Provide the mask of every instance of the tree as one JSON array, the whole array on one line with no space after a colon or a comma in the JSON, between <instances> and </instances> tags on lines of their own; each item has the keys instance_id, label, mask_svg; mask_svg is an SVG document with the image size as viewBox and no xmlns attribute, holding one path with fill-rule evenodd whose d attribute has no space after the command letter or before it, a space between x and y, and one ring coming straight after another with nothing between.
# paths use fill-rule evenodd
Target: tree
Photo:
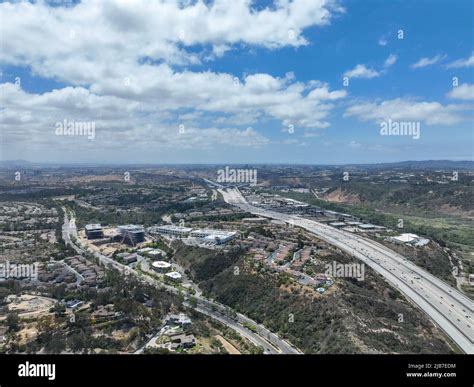
<instances>
[{"instance_id":1,"label":"tree","mask_svg":"<svg viewBox=\"0 0 474 387\"><path fill-rule=\"evenodd\" d=\"M14 332L15 332L18 330L19 326L19 318L17 313L16 312L12 312L8 314L6 319L6 323L9 329L9 331Z\"/></svg>"},{"instance_id":2,"label":"tree","mask_svg":"<svg viewBox=\"0 0 474 387\"><path fill-rule=\"evenodd\" d=\"M66 310L65 306L61 303L60 304L59 302L55 304L53 308L53 311L57 317L63 316Z\"/></svg>"}]
</instances>

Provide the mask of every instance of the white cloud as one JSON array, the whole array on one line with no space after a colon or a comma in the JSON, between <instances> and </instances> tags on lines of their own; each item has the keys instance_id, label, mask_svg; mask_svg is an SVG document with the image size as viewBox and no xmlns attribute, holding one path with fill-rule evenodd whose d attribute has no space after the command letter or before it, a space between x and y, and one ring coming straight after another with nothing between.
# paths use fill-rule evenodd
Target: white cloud
<instances>
[{"instance_id":1,"label":"white cloud","mask_svg":"<svg viewBox=\"0 0 474 387\"><path fill-rule=\"evenodd\" d=\"M328 88L328 84L318 88L313 89L307 96L308 99L313 100L318 100L322 101L329 100L335 100L346 97L347 93L346 90L338 90L330 92Z\"/></svg>"},{"instance_id":2,"label":"white cloud","mask_svg":"<svg viewBox=\"0 0 474 387\"><path fill-rule=\"evenodd\" d=\"M435 56L430 58L428 57L424 57L420 59L416 62L411 65L410 67L414 69L426 67L437 63L441 60L445 58L445 56L443 55L437 55Z\"/></svg>"},{"instance_id":3,"label":"white cloud","mask_svg":"<svg viewBox=\"0 0 474 387\"><path fill-rule=\"evenodd\" d=\"M362 144L354 140L353 140L349 142L349 147L354 148L358 148L362 147Z\"/></svg>"},{"instance_id":4,"label":"white cloud","mask_svg":"<svg viewBox=\"0 0 474 387\"><path fill-rule=\"evenodd\" d=\"M472 53L470 57L465 59L460 59L450 63L445 67L449 68L461 68L474 67L474 53Z\"/></svg>"},{"instance_id":5,"label":"white cloud","mask_svg":"<svg viewBox=\"0 0 474 387\"><path fill-rule=\"evenodd\" d=\"M364 64L360 64L356 65L353 69L349 70L344 73L344 76L350 78L355 78L370 79L378 77L386 73L388 68L395 64L398 58L396 54L390 54L385 61L383 65L379 71L375 69L366 67Z\"/></svg>"},{"instance_id":6,"label":"white cloud","mask_svg":"<svg viewBox=\"0 0 474 387\"><path fill-rule=\"evenodd\" d=\"M397 59L398 59L397 55L391 54L389 56L384 63L384 67L389 67L396 63Z\"/></svg>"},{"instance_id":7,"label":"white cloud","mask_svg":"<svg viewBox=\"0 0 474 387\"><path fill-rule=\"evenodd\" d=\"M378 44L381 46L386 46L388 42L387 41L385 37L380 37L378 41Z\"/></svg>"},{"instance_id":8,"label":"white cloud","mask_svg":"<svg viewBox=\"0 0 474 387\"><path fill-rule=\"evenodd\" d=\"M465 83L453 88L452 89L447 95L448 97L453 99L468 100L474 100L474 84L469 84Z\"/></svg>"},{"instance_id":9,"label":"white cloud","mask_svg":"<svg viewBox=\"0 0 474 387\"><path fill-rule=\"evenodd\" d=\"M175 134L180 123L192 128L192 133L199 134L199 140L194 138L188 143L205 148L206 143L211 145L219 143L231 146L261 144L267 140L254 129L247 134L243 130L229 128L228 125L240 127L257 121L262 122L269 119L279 119L283 125L307 128L327 128L329 124L326 119L333 107L334 102L346 96L346 90L330 90L328 85L317 82L306 84L289 81L290 77L276 78L266 74L251 74L235 85L233 77L227 74L182 72L176 74L165 64L131 77L129 86L120 80L109 80L103 84L93 84L91 90L81 87L69 87L42 94L30 94L13 84L0 84L0 105L4 107L1 119L6 128L2 133L2 140L6 141L12 136L17 137L18 133L30 142L35 138L42 139L51 135L54 123L66 119L72 121L92 121L96 123L99 141L113 144L114 132L123 133L115 139L117 144L127 139L139 142L152 143L183 145L183 137L169 136L167 130ZM224 137L217 134L215 125L224 125L223 131ZM234 133L237 141L224 141L230 133Z\"/></svg>"},{"instance_id":10,"label":"white cloud","mask_svg":"<svg viewBox=\"0 0 474 387\"><path fill-rule=\"evenodd\" d=\"M117 142L111 132L118 131L137 142L158 142L164 146L187 138L167 135L166 130L174 133L181 121L191 128L185 132L199 134L185 143L197 145L224 143L231 145L265 143L266 139L255 130L232 129L260 120L276 119L287 125L308 128L324 128L328 126L327 118L335 101L346 96L345 90L329 90L329 86L318 81L297 82L292 72L281 78L262 73L244 75L236 84L233 74L181 69L180 65L195 64L214 59L237 47L258 46L274 49L286 46L296 47L307 44L302 31L310 26L326 26L334 13L344 12L333 0L296 1L278 1L274 7L256 11L248 0L203 2L161 1L100 1L87 0L70 7L49 7L42 3L0 3L2 44L0 59L2 63L15 66L29 66L34 75L57 80L73 86L43 94L29 94L8 84L1 85L10 98L4 98L4 117L29 124L17 128L21 136L42 136L50 130L52 123L66 118L96 120L99 130L110 135L97 138L107 144ZM15 135L15 126L11 124L2 135L3 141ZM216 125L225 125L220 136ZM289 29L295 34L289 38ZM234 135L237 141L229 140Z\"/></svg>"},{"instance_id":11,"label":"white cloud","mask_svg":"<svg viewBox=\"0 0 474 387\"><path fill-rule=\"evenodd\" d=\"M195 50L201 46L202 54L206 52L204 45L211 45L213 54L219 57L233 45L242 43L273 49L288 46L300 46L308 43L302 33L307 27L328 25L333 14L344 11L331 0L304 1L277 1L275 7L255 11L248 0L237 0L230 2L223 0L206 3L200 0L193 3L174 0L160 1L138 0L133 2L124 0L108 1L86 0L72 7L50 7L41 2L34 4L27 2L0 4L0 11L2 15L2 38L3 44L1 58L6 63L32 65L34 71L40 74L81 81L81 76L70 66L74 62L83 66L85 71L92 70L94 62L99 61L103 63L134 62L144 57L176 64L196 63L201 60L200 53ZM193 45L193 52L187 51ZM289 36L289 30L295 35ZM60 70L68 70L65 74Z\"/></svg>"},{"instance_id":12,"label":"white cloud","mask_svg":"<svg viewBox=\"0 0 474 387\"><path fill-rule=\"evenodd\" d=\"M241 129L224 127L218 128L212 126L200 127L193 125L192 120L197 117L191 114L182 115L178 118L166 112L158 112L150 106L115 97L95 95L84 88L69 87L42 94L28 94L16 85L7 83L0 85L0 104L4 107L0 114L2 125L2 142L18 145L35 143L51 146L60 145L73 150L79 148L95 149L127 147L132 141L135 149L148 148L152 145L158 149L174 147L191 148L211 148L218 145L237 146L261 146L267 144L269 140L251 128ZM72 122L94 122L96 135L93 142L84 137L63 137L55 135L55 123L65 121ZM184 133L179 133L179 125L182 121L186 123Z\"/></svg>"},{"instance_id":13,"label":"white cloud","mask_svg":"<svg viewBox=\"0 0 474 387\"><path fill-rule=\"evenodd\" d=\"M374 121L378 123L389 120L396 121L418 121L430 125L452 125L465 119L461 114L462 110L467 110L467 107L456 105L443 105L437 102L419 102L407 99L397 98L398 99L389 100L378 103L376 102L366 102L354 105L350 107L345 111L344 116L351 116L356 117L363 121Z\"/></svg>"},{"instance_id":14,"label":"white cloud","mask_svg":"<svg viewBox=\"0 0 474 387\"><path fill-rule=\"evenodd\" d=\"M362 64L358 64L351 70L346 71L343 75L349 78L358 78L369 79L373 78L381 76L380 75L380 73L373 69L368 68L364 65Z\"/></svg>"}]
</instances>

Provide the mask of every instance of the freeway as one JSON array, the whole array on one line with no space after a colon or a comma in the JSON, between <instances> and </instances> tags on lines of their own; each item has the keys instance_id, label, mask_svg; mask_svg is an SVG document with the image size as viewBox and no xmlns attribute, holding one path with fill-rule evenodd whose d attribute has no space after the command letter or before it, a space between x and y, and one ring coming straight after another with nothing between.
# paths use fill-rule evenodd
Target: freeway
<instances>
[{"instance_id":1,"label":"freeway","mask_svg":"<svg viewBox=\"0 0 474 387\"><path fill-rule=\"evenodd\" d=\"M218 189L226 202L253 214L282 221L305 229L331 244L359 259L373 269L399 290L410 300L422 310L466 353L474 354L474 342L472 314L473 314L473 301L457 290L383 245L372 240L314 221L295 215L284 214L276 211L268 210L251 205L247 202L237 188Z\"/></svg>"},{"instance_id":2,"label":"freeway","mask_svg":"<svg viewBox=\"0 0 474 387\"><path fill-rule=\"evenodd\" d=\"M262 325L239 313L235 318L228 317L228 308L224 305L212 300L206 298L199 294L192 296L196 302L195 310L217 320L240 334L256 345L263 346L265 354L301 354L301 352L291 344L282 339ZM62 229L63 240L79 254L92 254L105 267L112 267L125 274L137 276L140 280L154 286L158 286L172 293L188 296L185 292L174 287L160 282L112 259L97 252L88 251L81 243L77 233L74 216L72 212L63 207L64 215L64 221ZM256 327L255 331L250 330L243 325L244 323ZM186 304L190 307L190 302Z\"/></svg>"}]
</instances>

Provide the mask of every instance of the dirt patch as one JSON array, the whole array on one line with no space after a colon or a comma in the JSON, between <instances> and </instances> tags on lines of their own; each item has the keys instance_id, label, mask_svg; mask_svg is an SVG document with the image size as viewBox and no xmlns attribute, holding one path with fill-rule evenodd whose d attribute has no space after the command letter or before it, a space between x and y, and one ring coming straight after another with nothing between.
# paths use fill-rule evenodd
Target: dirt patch
<instances>
[{"instance_id":1,"label":"dirt patch","mask_svg":"<svg viewBox=\"0 0 474 387\"><path fill-rule=\"evenodd\" d=\"M358 194L350 193L347 192L340 188L337 188L337 189L327 194L323 197L323 200L326 200L330 202L340 203L355 204L360 204L361 200Z\"/></svg>"},{"instance_id":2,"label":"dirt patch","mask_svg":"<svg viewBox=\"0 0 474 387\"><path fill-rule=\"evenodd\" d=\"M242 354L230 343L226 340L226 339L219 335L216 335L215 337L222 345L229 354Z\"/></svg>"},{"instance_id":3,"label":"dirt patch","mask_svg":"<svg viewBox=\"0 0 474 387\"><path fill-rule=\"evenodd\" d=\"M447 215L454 216L466 219L474 219L474 210L470 210L468 211L458 207L452 206L448 204L444 204L439 207L439 212Z\"/></svg>"}]
</instances>

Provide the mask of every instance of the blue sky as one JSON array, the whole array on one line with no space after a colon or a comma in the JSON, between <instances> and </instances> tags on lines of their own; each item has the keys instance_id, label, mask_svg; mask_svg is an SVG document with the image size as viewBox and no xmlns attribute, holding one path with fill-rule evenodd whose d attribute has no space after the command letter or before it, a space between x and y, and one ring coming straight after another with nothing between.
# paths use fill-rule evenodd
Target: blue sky
<instances>
[{"instance_id":1,"label":"blue sky","mask_svg":"<svg viewBox=\"0 0 474 387\"><path fill-rule=\"evenodd\" d=\"M136 2L90 1L65 6L60 1L0 3L1 125L0 158L50 162L161 163L301 163L317 164L382 162L406 160L445 159L461 160L472 159L474 90L473 3L467 0L395 1L271 1L155 2L145 0ZM381 135L380 127L388 122L420 128L419 139L411 135ZM58 129L64 123L72 128L66 133Z\"/></svg>"}]
</instances>

